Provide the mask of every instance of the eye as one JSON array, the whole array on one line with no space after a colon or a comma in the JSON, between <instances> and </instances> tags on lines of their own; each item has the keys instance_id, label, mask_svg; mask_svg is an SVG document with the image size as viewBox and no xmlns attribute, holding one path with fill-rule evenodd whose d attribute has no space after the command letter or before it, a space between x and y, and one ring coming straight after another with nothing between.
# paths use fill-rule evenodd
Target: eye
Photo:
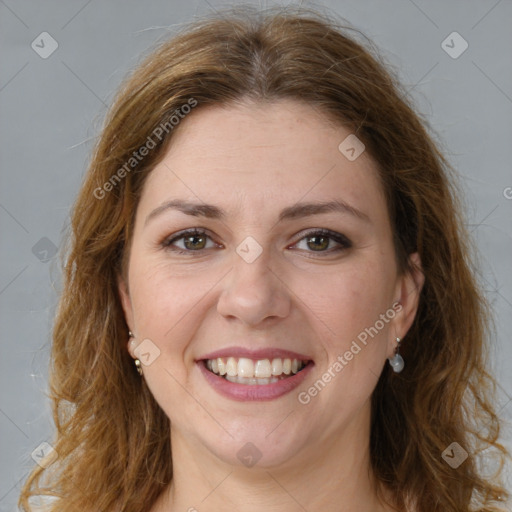
<instances>
[{"instance_id":1,"label":"eye","mask_svg":"<svg viewBox=\"0 0 512 512\"><path fill-rule=\"evenodd\" d=\"M310 231L291 247L310 252L330 254L334 252L338 252L350 248L352 245L349 239L342 234L325 229L317 229ZM204 229L200 228L193 229L184 231L164 240L161 245L164 249L172 251L179 254L186 254L197 253L207 249L216 248L222 248L222 246L214 242Z\"/></svg>"},{"instance_id":2,"label":"eye","mask_svg":"<svg viewBox=\"0 0 512 512\"><path fill-rule=\"evenodd\" d=\"M314 230L309 232L302 238L299 241L295 246L301 250L305 250L311 252L329 253L338 252L350 248L352 245L349 239L345 236L339 233L325 229L321 229L319 230Z\"/></svg>"},{"instance_id":3,"label":"eye","mask_svg":"<svg viewBox=\"0 0 512 512\"><path fill-rule=\"evenodd\" d=\"M218 245L213 242L203 229L195 228L195 229L182 232L171 238L166 239L161 243L162 247L182 254L186 253L197 252L214 247L218 247ZM210 240L210 246L207 246L209 238ZM183 245L178 245L179 243Z\"/></svg>"}]
</instances>

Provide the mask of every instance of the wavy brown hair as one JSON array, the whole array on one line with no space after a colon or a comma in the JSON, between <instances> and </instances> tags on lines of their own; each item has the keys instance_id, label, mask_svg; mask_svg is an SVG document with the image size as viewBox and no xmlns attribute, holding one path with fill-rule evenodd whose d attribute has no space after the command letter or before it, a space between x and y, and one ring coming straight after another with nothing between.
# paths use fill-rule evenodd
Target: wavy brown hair
<instances>
[{"instance_id":1,"label":"wavy brown hair","mask_svg":"<svg viewBox=\"0 0 512 512\"><path fill-rule=\"evenodd\" d=\"M242 101L269 102L290 98L315 107L333 122L351 129L363 141L378 167L393 229L399 271L408 272L408 254L419 252L425 277L416 318L402 345L406 366L403 372L395 375L386 364L372 397L371 467L382 488L389 490L396 510L403 511L412 503L418 512L497 512L509 496L498 477L508 453L499 442L499 420L494 409L494 381L487 369L489 329L489 311L476 280L470 257L470 244L452 182L453 170L434 141L427 123L415 113L411 99L373 45L356 30L321 12L290 8L260 12L249 8L231 10L196 22L154 50L125 82L110 110L72 213L71 231L64 255L65 281L53 333L50 385L56 431L54 447L60 458L45 470L37 466L26 482L19 501L22 510L30 510L29 497L37 495L59 496L50 510L67 512L100 511L147 512L172 478L169 421L134 368L126 347L128 333L117 289L119 275L125 275L135 213L145 179L164 154L176 129L170 129L147 155L103 193L106 184L173 113L192 100L197 102L194 113L207 105L227 105ZM440 455L454 441L471 454L466 461L454 470ZM479 462L483 450L500 464L493 474L482 474Z\"/></svg>"}]
</instances>

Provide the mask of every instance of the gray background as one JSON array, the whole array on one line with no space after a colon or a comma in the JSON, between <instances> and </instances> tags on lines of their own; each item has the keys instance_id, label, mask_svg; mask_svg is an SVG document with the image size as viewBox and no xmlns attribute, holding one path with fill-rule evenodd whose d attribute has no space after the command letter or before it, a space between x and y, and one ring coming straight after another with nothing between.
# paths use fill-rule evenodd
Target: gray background
<instances>
[{"instance_id":1,"label":"gray background","mask_svg":"<svg viewBox=\"0 0 512 512\"><path fill-rule=\"evenodd\" d=\"M0 511L13 511L22 481L34 463L30 454L41 442L51 441L52 425L49 404L45 396L51 327L60 286L59 265L52 252L61 244L63 231L69 220L69 210L80 185L101 120L123 76L157 40L171 35L178 25L227 4L211 0L81 1L0 0L0 134L1 146L0 231L1 237L0 312L1 332L0 407ZM511 234L512 192L512 67L510 53L512 46L512 0L336 0L318 3L337 12L374 40L414 96L417 108L431 123L451 163L459 170L466 203L466 219L481 253L480 274L495 312L496 332L493 340L492 365L498 377L501 417L512 419L512 348L510 342L512 310ZM456 59L446 53L440 43L455 30L470 44L467 50ZM41 46L41 32L47 32L59 43L56 51L44 60L30 45L34 41ZM512 448L510 429L506 433L507 445ZM455 51L462 47L456 40L452 45ZM51 47L45 39L45 52Z\"/></svg>"}]
</instances>

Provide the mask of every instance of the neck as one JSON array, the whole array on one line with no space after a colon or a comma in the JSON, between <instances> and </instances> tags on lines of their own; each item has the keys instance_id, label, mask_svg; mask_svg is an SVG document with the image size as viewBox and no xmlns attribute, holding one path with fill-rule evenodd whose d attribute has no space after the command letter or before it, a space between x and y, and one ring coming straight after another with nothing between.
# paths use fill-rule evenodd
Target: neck
<instances>
[{"instance_id":1,"label":"neck","mask_svg":"<svg viewBox=\"0 0 512 512\"><path fill-rule=\"evenodd\" d=\"M295 512L299 510L318 510L342 512L386 512L390 510L377 500L376 483L371 473L369 453L369 415L365 416L363 423L355 421L341 432L336 432L319 441L314 441L285 463L277 467L253 467L233 466L221 460L196 441L187 438L175 431L171 432L171 441L174 472L172 483L162 495L155 506L153 512L221 510L227 507L246 512Z\"/></svg>"}]
</instances>

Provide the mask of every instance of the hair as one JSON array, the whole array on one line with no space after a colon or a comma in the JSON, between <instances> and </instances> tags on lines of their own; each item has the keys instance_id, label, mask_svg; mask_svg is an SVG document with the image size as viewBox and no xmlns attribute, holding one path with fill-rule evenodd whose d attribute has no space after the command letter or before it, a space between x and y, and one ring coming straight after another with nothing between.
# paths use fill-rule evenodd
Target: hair
<instances>
[{"instance_id":1,"label":"hair","mask_svg":"<svg viewBox=\"0 0 512 512\"><path fill-rule=\"evenodd\" d=\"M392 506L401 511L413 504L418 512L498 511L509 496L501 481L502 467L510 455L499 442L500 421L494 409L495 381L487 369L491 328L489 308L475 276L469 235L465 230L458 195L451 177L455 172L442 154L425 120L415 113L411 97L370 41L355 29L317 10L287 8L275 10L233 9L195 22L155 48L125 81L111 107L72 212L71 229L64 252L64 285L54 325L49 387L56 430L57 461L45 469L36 466L23 487L19 502L21 509L30 510L29 497L45 495L57 496L50 510L147 512L172 478L169 419L155 401L144 380L140 378L126 349L128 331L118 292L118 278L126 274L136 209L146 178L165 153L179 125L170 121L172 115L186 119L184 105L195 106L190 116L207 106L227 106L245 102L268 103L290 98L313 107L338 125L349 128L363 143L376 164L389 209L399 272L412 271L409 255L418 251L425 278L414 323L402 342L401 351L408 365L397 375L386 364L372 396L370 449L372 473L393 499ZM454 470L440 454L455 441L469 453L467 460ZM485 455L499 464L489 475L478 462ZM132 158L150 139L153 144L144 158Z\"/></svg>"}]
</instances>

